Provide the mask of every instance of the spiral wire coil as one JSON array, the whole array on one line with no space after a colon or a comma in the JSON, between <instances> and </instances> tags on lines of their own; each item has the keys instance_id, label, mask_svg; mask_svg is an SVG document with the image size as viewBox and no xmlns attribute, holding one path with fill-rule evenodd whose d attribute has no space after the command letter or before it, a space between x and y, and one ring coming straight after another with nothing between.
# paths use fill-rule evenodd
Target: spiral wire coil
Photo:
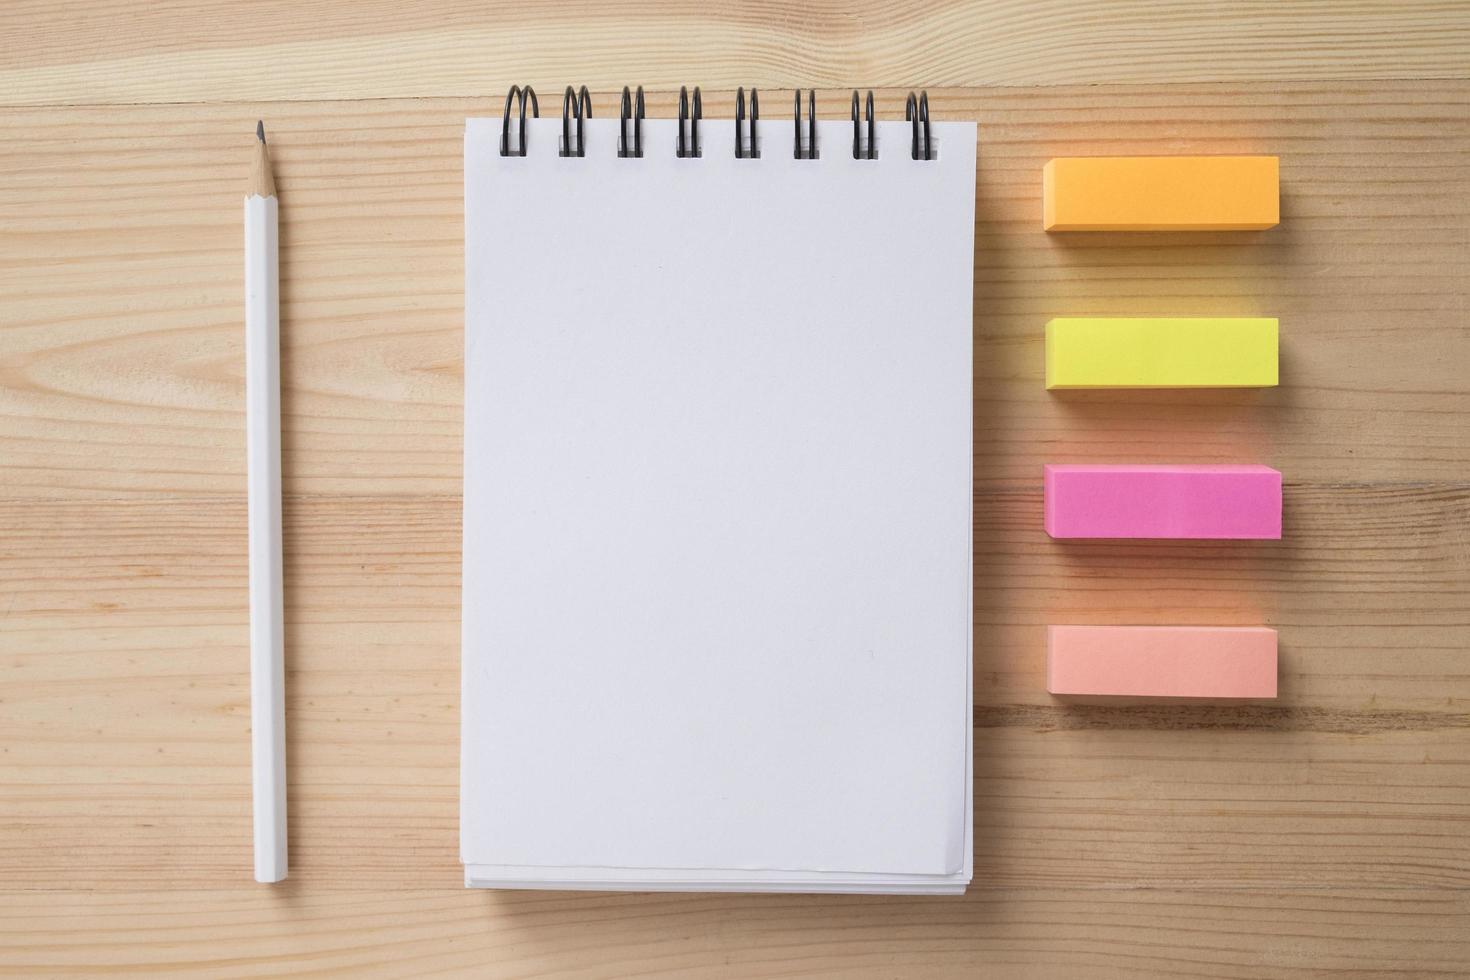
<instances>
[{"instance_id":1,"label":"spiral wire coil","mask_svg":"<svg viewBox=\"0 0 1470 980\"><path fill-rule=\"evenodd\" d=\"M539 118L539 106L535 90L529 86L511 85L505 99L499 148L501 157L526 157L528 148L526 119L528 107L532 118ZM594 115L588 86L569 86L564 90L559 157L585 157L587 152L585 122ZM635 91L622 87L616 155L620 158L643 158L642 125L646 115L644 91L641 85ZM872 161L879 159L873 91L868 89L863 99L855 88L851 96L852 159ZM702 154L698 128L702 117L702 92L697 85L690 94L688 87L680 87L675 153L678 158L699 158ZM760 159L761 152L758 128L759 107L758 90L752 86L747 109L745 88L738 88L736 98L734 152L736 159ZM927 91L907 94L904 119L911 125L910 158L916 161L936 160ZM802 90L797 89L793 100L793 159L819 160L816 90L807 90L806 126L803 135ZM517 124L515 141L511 137L513 110Z\"/></svg>"}]
</instances>

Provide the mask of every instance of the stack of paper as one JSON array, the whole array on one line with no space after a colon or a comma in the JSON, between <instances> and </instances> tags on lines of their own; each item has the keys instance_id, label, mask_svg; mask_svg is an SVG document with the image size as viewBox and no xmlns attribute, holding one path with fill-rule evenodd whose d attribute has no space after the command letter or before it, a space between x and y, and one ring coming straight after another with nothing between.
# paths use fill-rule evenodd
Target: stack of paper
<instances>
[{"instance_id":1,"label":"stack of paper","mask_svg":"<svg viewBox=\"0 0 1470 980\"><path fill-rule=\"evenodd\" d=\"M677 159L674 121L644 122L644 158L616 157L617 120L590 120L585 158L557 156L560 120L529 120L526 157L499 155L500 118L466 122L466 338L461 851L468 885L504 887L959 893L971 878L971 312L975 127L935 124L938 160L912 161L907 124L879 124L879 160L853 160L848 125L822 123L819 160L794 160L789 127L763 123L760 159L734 159L732 122L703 121L701 158Z\"/></svg>"}]
</instances>

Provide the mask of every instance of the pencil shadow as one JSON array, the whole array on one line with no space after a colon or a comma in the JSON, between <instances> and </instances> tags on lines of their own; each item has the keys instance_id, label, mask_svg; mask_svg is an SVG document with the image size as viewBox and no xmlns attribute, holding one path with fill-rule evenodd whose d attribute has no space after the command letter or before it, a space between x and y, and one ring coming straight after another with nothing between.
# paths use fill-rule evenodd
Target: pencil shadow
<instances>
[{"instance_id":1,"label":"pencil shadow","mask_svg":"<svg viewBox=\"0 0 1470 980\"><path fill-rule=\"evenodd\" d=\"M290 217L289 187L282 184L277 170L277 194L279 206L278 245L279 349L281 484L281 533L283 564L283 656L285 672L285 747L287 782L288 868L298 868L300 834L294 828L300 809L292 803L300 799L301 767L294 762L300 758L302 745L299 725L292 722L305 716L304 685L298 682L303 672L300 601L306 570L301 556L302 528L305 519L294 461L297 457L296 395L300 376L295 367L292 324L302 281L293 258L297 230Z\"/></svg>"}]
</instances>

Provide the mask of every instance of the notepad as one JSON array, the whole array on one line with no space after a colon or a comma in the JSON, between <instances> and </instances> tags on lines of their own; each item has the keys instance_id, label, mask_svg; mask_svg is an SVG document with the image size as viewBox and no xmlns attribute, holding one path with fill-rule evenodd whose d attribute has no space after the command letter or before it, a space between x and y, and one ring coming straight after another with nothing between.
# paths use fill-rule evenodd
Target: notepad
<instances>
[{"instance_id":1,"label":"notepad","mask_svg":"<svg viewBox=\"0 0 1470 980\"><path fill-rule=\"evenodd\" d=\"M501 156L502 118L467 119L465 137L466 266L461 853L469 886L759 891L960 892L971 878L971 412L974 124L933 123L934 160L912 159L909 124L877 123L877 159L853 159L850 125L821 122L817 159L795 158L790 120L760 122L757 158L735 158L732 120L700 121L700 156L677 157L678 122L648 119L641 124L642 157L618 157L619 120L587 119L584 156L562 157L561 119L527 119L525 156Z\"/></svg>"}]
</instances>

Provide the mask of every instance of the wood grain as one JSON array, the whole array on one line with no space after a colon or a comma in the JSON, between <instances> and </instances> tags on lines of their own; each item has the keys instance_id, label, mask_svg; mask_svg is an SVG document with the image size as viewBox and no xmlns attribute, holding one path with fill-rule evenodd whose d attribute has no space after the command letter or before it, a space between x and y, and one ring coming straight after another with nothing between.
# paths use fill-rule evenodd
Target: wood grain
<instances>
[{"instance_id":1,"label":"wood grain","mask_svg":"<svg viewBox=\"0 0 1470 980\"><path fill-rule=\"evenodd\" d=\"M1463 78L1463 5L1302 3L1194 10L1146 4L816 6L798 15L763 5L335 5L95 4L78 11L22 1L0 15L13 39L0 70L0 461L0 976L140 975L1078 977L1464 976L1470 973L1470 399L1465 268L1470 267L1470 88ZM497 112L505 79L596 81L599 111L641 67L653 115L671 116L678 81L706 84L710 115L729 114L734 84L822 83L822 116L844 119L848 80L878 81L880 113L898 119L907 84L928 83L936 116L980 120L976 256L975 886L963 900L466 893L456 857L462 342L462 126L465 115ZM250 880L240 195L256 117L267 119L281 192L292 880L272 890ZM1277 544L1056 543L1039 530L1042 461L1265 461L1286 473L1286 538ZM1059 706L1042 693L1044 626L1064 622L1269 623L1282 631L1282 697L1273 705L1195 709ZM1283 225L1259 234L1047 236L1040 232L1039 166L1052 155L1102 152L1272 152L1283 157ZM1040 327L1055 314L1279 315L1283 386L1268 392L1045 393ZM1122 80L1161 84L1024 86Z\"/></svg>"},{"instance_id":2,"label":"wood grain","mask_svg":"<svg viewBox=\"0 0 1470 980\"><path fill-rule=\"evenodd\" d=\"M1470 257L1470 114L1466 82L931 92L936 115L981 120L976 270L978 478L1029 484L1045 459L1113 459L1126 455L1179 461L1290 460L1288 479L1338 482L1464 480L1470 447L1464 437L1464 272ZM256 117L267 117L281 198L285 488L288 493L459 493L462 318L462 130L464 115L499 111L473 99L312 104L6 110L0 165L14 194L1 204L0 287L8 301L3 363L0 494L55 497L243 492L239 195ZM1244 234L1047 236L1040 231L1040 165L1053 154L1271 151L1283 156L1284 222L1278 230ZM1284 385L1266 393L1044 392L1041 324L1053 315L1171 314L1281 316ZM880 113L901 118L903 92L882 92ZM823 92L824 115L843 117L845 93ZM655 94L649 112L672 115L674 94ZM709 113L729 112L732 93L710 93Z\"/></svg>"},{"instance_id":3,"label":"wood grain","mask_svg":"<svg viewBox=\"0 0 1470 980\"><path fill-rule=\"evenodd\" d=\"M1300 495L1304 516L1282 545L1070 547L1039 543L1036 491L977 495L976 710L976 879L986 885L1132 887L1470 887L1470 643L1463 560L1436 543L1440 531L1466 523L1466 495L1337 488ZM0 838L0 887L143 888L162 875L176 887L200 888L249 875L247 652L242 502L224 496L192 499L7 503L0 508L9 554L0 588L12 598L4 629L14 645L0 730L7 765L0 819L17 831ZM305 887L354 890L365 876L381 887L455 886L457 873L458 497L291 497L286 514L288 702L294 880ZM1283 631L1282 698L1269 707L1114 709L1056 705L1043 693L1045 624L1057 622L1268 622ZM1424 529L1425 544L1386 558L1371 523Z\"/></svg>"},{"instance_id":4,"label":"wood grain","mask_svg":"<svg viewBox=\"0 0 1470 980\"><path fill-rule=\"evenodd\" d=\"M636 976L727 980L740 977L967 978L992 975L1050 980L1131 980L1138 977L1204 978L1461 977L1470 954L1470 906L1464 893L1439 890L1190 890L975 889L962 900L541 893L457 894L447 889L317 894L288 882L271 890L148 891L129 895L40 892L0 900L0 976L49 977L87 975L104 945L121 970L153 977L344 976L368 978L457 976L614 978ZM88 940L76 942L74 917L86 917Z\"/></svg>"},{"instance_id":5,"label":"wood grain","mask_svg":"<svg viewBox=\"0 0 1470 980\"><path fill-rule=\"evenodd\" d=\"M168 0L141 5L123 0L12 0L5 13L9 40L0 69L0 104L58 104L479 96L497 99L516 82L555 92L570 81L609 91L630 83L663 90L697 82L708 89L822 87L966 87L1010 85L1465 77L1470 36L1470 6L1450 0L1294 0L1290 3L1196 4L1163 0L811 0L792 6L765 0L600 0L430 0L410 5L384 0L281 0L244 4L223 0Z\"/></svg>"}]
</instances>

